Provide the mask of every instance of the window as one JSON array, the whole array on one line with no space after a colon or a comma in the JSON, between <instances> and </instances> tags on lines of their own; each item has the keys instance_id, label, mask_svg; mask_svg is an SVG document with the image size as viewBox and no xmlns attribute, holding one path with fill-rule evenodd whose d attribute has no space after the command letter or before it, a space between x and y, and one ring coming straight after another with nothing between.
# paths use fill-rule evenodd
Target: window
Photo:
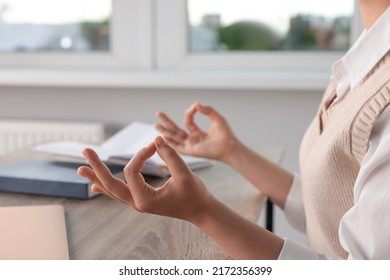
<instances>
[{"instance_id":1,"label":"window","mask_svg":"<svg viewBox=\"0 0 390 280\"><path fill-rule=\"evenodd\" d=\"M270 1L248 0L187 0L189 31L189 52L251 51L310 51L314 50L323 51L330 51L337 50L344 51L348 49L350 40L350 28L352 16L354 12L354 0L340 0L315 1L299 0L276 0Z\"/></svg>"},{"instance_id":2,"label":"window","mask_svg":"<svg viewBox=\"0 0 390 280\"><path fill-rule=\"evenodd\" d=\"M22 66L67 68L73 67L89 69L98 67L102 69L149 69L151 64L151 28L152 0L71 0L61 1L39 0L0 0L0 66Z\"/></svg>"},{"instance_id":3,"label":"window","mask_svg":"<svg viewBox=\"0 0 390 280\"><path fill-rule=\"evenodd\" d=\"M339 1L334 0L322 1L296 0L292 1L284 0L263 1L259 0L170 0L169 6L157 1L157 10L159 14L157 18L158 34L158 65L164 69L219 69L224 71L228 70L285 71L327 71L349 46L349 42L354 39L359 32L355 1L351 0ZM162 36L169 33L169 37Z\"/></svg>"},{"instance_id":4,"label":"window","mask_svg":"<svg viewBox=\"0 0 390 280\"><path fill-rule=\"evenodd\" d=\"M0 75L0 83L7 84L7 80L18 81L14 68L29 79L27 84L56 84L126 86L144 86L235 87L256 88L260 87L277 88L322 88L328 81L330 67L345 51L361 31L361 21L356 10L356 0L323 0L319 1L301 0L85 0L52 1L48 0L0 0L0 70L7 70ZM54 75L48 83L47 75Z\"/></svg>"},{"instance_id":5,"label":"window","mask_svg":"<svg viewBox=\"0 0 390 280\"><path fill-rule=\"evenodd\" d=\"M112 5L111 0L85 0L81 1L75 0L60 1L40 0L29 1L23 0L0 0L0 52L4 53L11 52L72 52L109 51L110 47L110 24Z\"/></svg>"}]
</instances>

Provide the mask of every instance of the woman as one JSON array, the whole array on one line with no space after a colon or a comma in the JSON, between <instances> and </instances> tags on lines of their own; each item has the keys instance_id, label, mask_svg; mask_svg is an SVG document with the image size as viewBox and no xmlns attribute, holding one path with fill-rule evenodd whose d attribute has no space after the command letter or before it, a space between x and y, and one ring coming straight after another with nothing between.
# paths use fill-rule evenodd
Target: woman
<instances>
[{"instance_id":1,"label":"woman","mask_svg":"<svg viewBox=\"0 0 390 280\"><path fill-rule=\"evenodd\" d=\"M390 232L390 224L385 214L390 211L390 190L385 180L390 172L390 110L387 106L390 102L390 0L358 0L366 30L346 55L334 65L332 78L316 116L303 139L300 156L301 176L289 172L261 157L243 145L236 137L223 117L213 109L196 103L185 112L185 124L189 131L181 130L165 113L157 113L163 124L156 125L170 145L161 136L137 154L125 168L126 183L112 176L93 150L85 149L84 154L92 168L81 167L78 172L93 182L92 191L100 192L131 206L140 211L182 219L193 223L214 239L233 259L320 259L324 258L375 259L390 259L390 242L387 237ZM311 249L287 239L283 239L248 221L215 199L181 159L174 149L184 154L205 157L227 163L239 172L263 193L270 197L275 204L284 209L289 220L297 227L307 233ZM162 188L154 189L146 184L140 172L146 159L156 152L166 161L172 176ZM197 111L205 115L212 121L209 131L204 133L194 122L194 116Z\"/></svg>"}]
</instances>

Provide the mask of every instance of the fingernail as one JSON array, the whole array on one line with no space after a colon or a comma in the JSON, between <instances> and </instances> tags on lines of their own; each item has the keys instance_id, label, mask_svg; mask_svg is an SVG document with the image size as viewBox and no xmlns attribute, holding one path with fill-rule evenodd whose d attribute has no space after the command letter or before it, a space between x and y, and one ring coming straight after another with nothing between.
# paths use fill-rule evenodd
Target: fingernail
<instances>
[{"instance_id":1,"label":"fingernail","mask_svg":"<svg viewBox=\"0 0 390 280\"><path fill-rule=\"evenodd\" d=\"M163 138L161 137L157 137L155 141L157 146L162 147L166 145L167 144Z\"/></svg>"}]
</instances>

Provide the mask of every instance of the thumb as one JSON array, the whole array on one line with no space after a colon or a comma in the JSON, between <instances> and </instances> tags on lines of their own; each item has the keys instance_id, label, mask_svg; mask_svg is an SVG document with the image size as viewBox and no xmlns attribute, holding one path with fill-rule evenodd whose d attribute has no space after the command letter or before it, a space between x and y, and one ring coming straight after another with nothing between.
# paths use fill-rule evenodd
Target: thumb
<instances>
[{"instance_id":1,"label":"thumb","mask_svg":"<svg viewBox=\"0 0 390 280\"><path fill-rule=\"evenodd\" d=\"M184 176L186 177L191 174L191 171L184 161L175 150L176 149L172 148L168 143L167 145L166 141L160 136L155 139L155 145L157 149L157 151L159 155L164 161L167 165L169 170L171 173L172 177L177 178L183 177Z\"/></svg>"}]
</instances>

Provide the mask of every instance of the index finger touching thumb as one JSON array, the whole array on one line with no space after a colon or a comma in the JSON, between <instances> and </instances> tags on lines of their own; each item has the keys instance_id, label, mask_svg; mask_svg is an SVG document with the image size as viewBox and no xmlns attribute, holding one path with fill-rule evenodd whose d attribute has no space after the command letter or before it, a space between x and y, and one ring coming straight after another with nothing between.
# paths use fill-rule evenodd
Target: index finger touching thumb
<instances>
[{"instance_id":1,"label":"index finger touching thumb","mask_svg":"<svg viewBox=\"0 0 390 280\"><path fill-rule=\"evenodd\" d=\"M196 103L195 106L196 109L201 113L207 116L211 121L215 121L223 119L223 116L213 108L209 106L203 106L202 104L198 103Z\"/></svg>"},{"instance_id":2,"label":"index finger touching thumb","mask_svg":"<svg viewBox=\"0 0 390 280\"><path fill-rule=\"evenodd\" d=\"M168 143L167 145L166 141L160 136L155 139L155 144L159 155L164 161L167 165L173 177L176 177L186 175L191 173L190 169L189 168L184 161L176 151L174 148L172 148Z\"/></svg>"}]
</instances>

